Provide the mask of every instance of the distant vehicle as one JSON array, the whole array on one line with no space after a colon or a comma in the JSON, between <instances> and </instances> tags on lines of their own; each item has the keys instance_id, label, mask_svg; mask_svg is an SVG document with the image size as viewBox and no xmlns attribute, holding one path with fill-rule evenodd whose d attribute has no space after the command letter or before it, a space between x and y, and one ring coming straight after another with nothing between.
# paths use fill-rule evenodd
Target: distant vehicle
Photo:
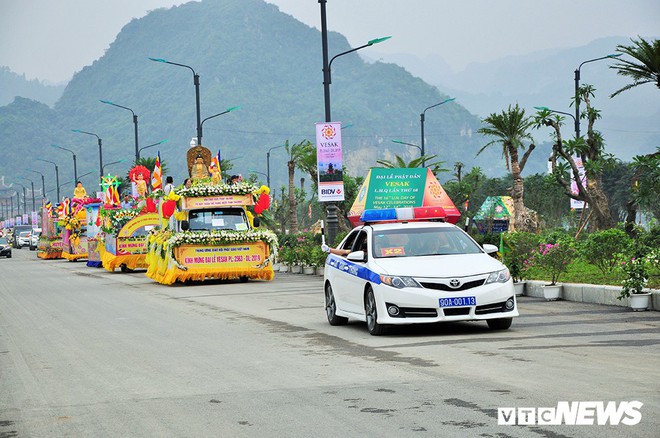
<instances>
[{"instance_id":1,"label":"distant vehicle","mask_svg":"<svg viewBox=\"0 0 660 438\"><path fill-rule=\"evenodd\" d=\"M20 249L22 246L19 242L19 237L21 232L31 232L33 226L29 225L18 225L13 228L12 233L12 238L11 243L14 248ZM29 242L25 244L29 246Z\"/></svg>"},{"instance_id":2,"label":"distant vehicle","mask_svg":"<svg viewBox=\"0 0 660 438\"><path fill-rule=\"evenodd\" d=\"M31 230L29 231L21 231L18 236L18 247L19 249L23 247L24 246L29 246L30 244L30 238L32 233Z\"/></svg>"},{"instance_id":3,"label":"distant vehicle","mask_svg":"<svg viewBox=\"0 0 660 438\"><path fill-rule=\"evenodd\" d=\"M29 249L32 251L36 250L38 246L40 237L42 230L41 228L34 228L31 233L30 240Z\"/></svg>"},{"instance_id":4,"label":"distant vehicle","mask_svg":"<svg viewBox=\"0 0 660 438\"><path fill-rule=\"evenodd\" d=\"M12 256L12 249L11 242L5 237L1 237L0 240L0 256L6 257L7 258L11 258Z\"/></svg>"}]
</instances>

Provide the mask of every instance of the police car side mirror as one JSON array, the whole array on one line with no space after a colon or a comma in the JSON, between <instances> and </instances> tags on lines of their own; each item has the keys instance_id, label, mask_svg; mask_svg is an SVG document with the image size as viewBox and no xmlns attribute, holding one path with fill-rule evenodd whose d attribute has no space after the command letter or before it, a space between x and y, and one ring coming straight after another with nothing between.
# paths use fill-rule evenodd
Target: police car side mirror
<instances>
[{"instance_id":1,"label":"police car side mirror","mask_svg":"<svg viewBox=\"0 0 660 438\"><path fill-rule=\"evenodd\" d=\"M347 255L347 259L350 261L358 262L362 262L366 261L365 252L363 251L356 251L352 252Z\"/></svg>"},{"instance_id":2,"label":"police car side mirror","mask_svg":"<svg viewBox=\"0 0 660 438\"><path fill-rule=\"evenodd\" d=\"M189 230L190 226L189 221L187 220L183 220L180 225L183 232Z\"/></svg>"},{"instance_id":3,"label":"police car side mirror","mask_svg":"<svg viewBox=\"0 0 660 438\"><path fill-rule=\"evenodd\" d=\"M498 251L498 247L494 245L490 244L483 244L483 248L486 253L490 255L495 253Z\"/></svg>"}]
</instances>

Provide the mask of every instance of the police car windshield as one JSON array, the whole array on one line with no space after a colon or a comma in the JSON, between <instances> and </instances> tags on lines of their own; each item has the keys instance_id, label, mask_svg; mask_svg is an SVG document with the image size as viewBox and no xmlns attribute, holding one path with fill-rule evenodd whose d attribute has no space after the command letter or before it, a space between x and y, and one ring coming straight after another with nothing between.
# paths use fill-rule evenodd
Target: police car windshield
<instances>
[{"instance_id":1,"label":"police car windshield","mask_svg":"<svg viewBox=\"0 0 660 438\"><path fill-rule=\"evenodd\" d=\"M406 257L466 254L476 254L482 252L481 248L458 228L435 228L415 228L388 230L375 232L373 236L373 253L375 258Z\"/></svg>"},{"instance_id":2,"label":"police car windshield","mask_svg":"<svg viewBox=\"0 0 660 438\"><path fill-rule=\"evenodd\" d=\"M189 213L189 218L190 230L231 230L244 231L248 229L246 217L242 208L218 208L220 209L198 210L194 210Z\"/></svg>"}]
</instances>

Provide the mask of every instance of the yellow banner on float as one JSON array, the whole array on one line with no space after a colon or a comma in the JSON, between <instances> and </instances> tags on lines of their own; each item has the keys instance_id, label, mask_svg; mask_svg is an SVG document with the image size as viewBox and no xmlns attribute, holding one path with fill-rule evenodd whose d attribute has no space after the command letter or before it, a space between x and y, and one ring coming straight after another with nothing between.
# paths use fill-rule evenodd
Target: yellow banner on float
<instances>
[{"instance_id":1,"label":"yellow banner on float","mask_svg":"<svg viewBox=\"0 0 660 438\"><path fill-rule=\"evenodd\" d=\"M117 237L117 248L116 255L127 255L146 254L147 250L147 236L140 236L136 237Z\"/></svg>"},{"instance_id":2,"label":"yellow banner on float","mask_svg":"<svg viewBox=\"0 0 660 438\"><path fill-rule=\"evenodd\" d=\"M258 264L263 263L267 257L267 248L265 242L253 242L255 243L236 244L213 247L207 246L187 245L183 245L175 249L175 256L178 262L186 267L210 269L217 271L224 269L232 270L245 269L251 268Z\"/></svg>"},{"instance_id":3,"label":"yellow banner on float","mask_svg":"<svg viewBox=\"0 0 660 438\"><path fill-rule=\"evenodd\" d=\"M145 234L151 229L159 225L159 217L157 213L146 213L148 214L139 215L129 221L122 227L117 236L120 237L126 237L133 236L137 232L144 228L146 232L140 234Z\"/></svg>"},{"instance_id":4,"label":"yellow banner on float","mask_svg":"<svg viewBox=\"0 0 660 438\"><path fill-rule=\"evenodd\" d=\"M253 205L254 201L251 193L244 195L222 195L214 196L196 197L182 198L182 207L184 210L203 209L218 207L225 207L238 206Z\"/></svg>"}]
</instances>

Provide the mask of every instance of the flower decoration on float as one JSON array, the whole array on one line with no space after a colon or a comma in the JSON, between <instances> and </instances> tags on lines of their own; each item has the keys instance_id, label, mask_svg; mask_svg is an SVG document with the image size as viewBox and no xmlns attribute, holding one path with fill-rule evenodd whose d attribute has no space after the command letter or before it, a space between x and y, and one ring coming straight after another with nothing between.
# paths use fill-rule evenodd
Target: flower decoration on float
<instances>
[{"instance_id":1,"label":"flower decoration on float","mask_svg":"<svg viewBox=\"0 0 660 438\"><path fill-rule=\"evenodd\" d=\"M270 207L270 198L269 194L270 190L268 186L263 185L254 193L255 201L254 210L257 215L261 214Z\"/></svg>"},{"instance_id":2,"label":"flower decoration on float","mask_svg":"<svg viewBox=\"0 0 660 438\"><path fill-rule=\"evenodd\" d=\"M232 195L243 195L252 194L258 190L256 186L247 182L240 183L231 185L227 184L213 185L200 184L192 186L188 188L181 188L176 190L177 195L185 197L200 197L209 196Z\"/></svg>"}]
</instances>

